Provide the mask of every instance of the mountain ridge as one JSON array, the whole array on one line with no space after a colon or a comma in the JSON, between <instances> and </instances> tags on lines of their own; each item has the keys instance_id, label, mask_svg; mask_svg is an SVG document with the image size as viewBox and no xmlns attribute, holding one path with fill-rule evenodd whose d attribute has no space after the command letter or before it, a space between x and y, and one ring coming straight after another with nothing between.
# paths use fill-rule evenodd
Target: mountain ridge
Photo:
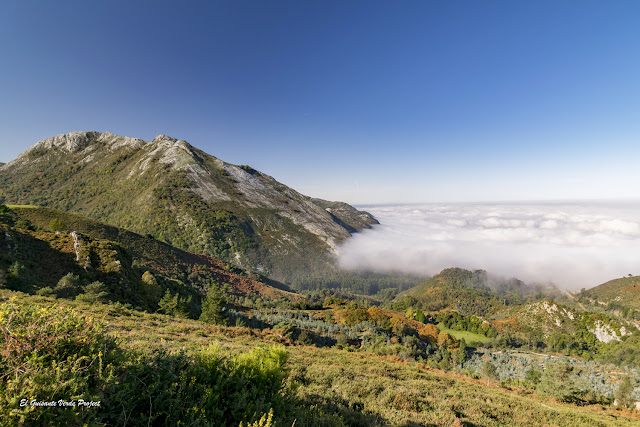
<instances>
[{"instance_id":1,"label":"mountain ridge","mask_svg":"<svg viewBox=\"0 0 640 427\"><path fill-rule=\"evenodd\" d=\"M141 139L114 135L108 132L72 132L41 140L9 163L0 166L0 196L5 202L13 204L35 204L77 213L143 234L148 234L187 251L220 257L244 268L250 268L282 279L300 270L305 271L331 267L338 244L353 233L378 223L373 216L341 202L330 202L305 196L277 181L272 177L245 165L239 166L227 163L196 148L183 140L161 135L148 142Z\"/></svg>"}]
</instances>

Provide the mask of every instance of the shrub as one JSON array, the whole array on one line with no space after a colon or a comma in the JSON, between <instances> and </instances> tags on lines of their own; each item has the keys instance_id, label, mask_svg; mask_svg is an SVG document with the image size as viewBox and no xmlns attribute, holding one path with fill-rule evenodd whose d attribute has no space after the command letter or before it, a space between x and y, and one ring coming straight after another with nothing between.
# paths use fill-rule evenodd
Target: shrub
<instances>
[{"instance_id":1,"label":"shrub","mask_svg":"<svg viewBox=\"0 0 640 427\"><path fill-rule=\"evenodd\" d=\"M54 289L48 286L40 289L36 292L36 294L42 296L55 297L56 295L56 293Z\"/></svg>"},{"instance_id":2,"label":"shrub","mask_svg":"<svg viewBox=\"0 0 640 427\"><path fill-rule=\"evenodd\" d=\"M269 426L274 414L282 414L290 403L284 390L284 381L289 372L285 365L289 356L281 346L262 347L234 356L223 356L218 345L210 346L190 357L184 353L171 354L160 350L152 354L121 349L113 336L108 335L106 324L72 310L57 306L19 305L13 299L0 306L0 368L0 426L25 425L237 425L242 422L260 426ZM80 400L100 402L100 408L66 407L31 407L30 401L57 402L61 399L76 402ZM26 405L20 405L22 399L26 399Z\"/></svg>"},{"instance_id":3,"label":"shrub","mask_svg":"<svg viewBox=\"0 0 640 427\"><path fill-rule=\"evenodd\" d=\"M94 416L97 412L83 411L79 408L42 407L20 406L20 400L55 401L59 400L74 401L81 399L88 401L101 401L104 397L100 391L114 383L114 364L119 356L115 340L106 334L106 325L69 309L54 307L45 308L35 305L19 305L11 301L0 306L0 323L5 333L0 335L0 418L2 425L49 425L80 424Z\"/></svg>"},{"instance_id":4,"label":"shrub","mask_svg":"<svg viewBox=\"0 0 640 427\"><path fill-rule=\"evenodd\" d=\"M80 280L79 276L72 273L69 273L60 279L54 289L59 297L64 298L69 298L77 296L80 291Z\"/></svg>"},{"instance_id":5,"label":"shrub","mask_svg":"<svg viewBox=\"0 0 640 427\"><path fill-rule=\"evenodd\" d=\"M27 269L24 265L17 261L15 261L9 268L7 271L5 281L8 288L13 290L25 292L29 291L32 286L32 280L29 274Z\"/></svg>"},{"instance_id":6,"label":"shrub","mask_svg":"<svg viewBox=\"0 0 640 427\"><path fill-rule=\"evenodd\" d=\"M27 230L31 230L34 228L29 220L21 219L15 222L15 227L21 229Z\"/></svg>"}]
</instances>

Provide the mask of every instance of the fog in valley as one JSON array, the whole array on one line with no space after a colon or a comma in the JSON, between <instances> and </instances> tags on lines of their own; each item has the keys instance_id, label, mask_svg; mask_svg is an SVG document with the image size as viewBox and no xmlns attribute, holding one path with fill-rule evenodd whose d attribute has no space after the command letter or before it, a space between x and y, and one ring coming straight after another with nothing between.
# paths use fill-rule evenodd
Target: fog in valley
<instances>
[{"instance_id":1,"label":"fog in valley","mask_svg":"<svg viewBox=\"0 0 640 427\"><path fill-rule=\"evenodd\" d=\"M589 288L622 276L640 274L640 202L610 202L556 203L450 204L363 206L358 207L373 214L382 224L355 235L341 246L339 256L340 264L343 268L387 272L395 271L432 275L447 267L460 267L472 270L481 269L507 278L516 277L528 283L552 284L569 289Z\"/></svg>"}]
</instances>

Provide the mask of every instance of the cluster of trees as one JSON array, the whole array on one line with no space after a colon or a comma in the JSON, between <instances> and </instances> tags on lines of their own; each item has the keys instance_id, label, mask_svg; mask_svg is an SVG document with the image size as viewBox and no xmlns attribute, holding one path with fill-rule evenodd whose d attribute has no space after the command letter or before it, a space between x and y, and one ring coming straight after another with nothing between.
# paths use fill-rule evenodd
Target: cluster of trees
<instances>
[{"instance_id":1,"label":"cluster of trees","mask_svg":"<svg viewBox=\"0 0 640 427\"><path fill-rule=\"evenodd\" d=\"M330 290L343 291L347 293L375 296L384 300L390 301L397 293L415 286L425 279L424 278L403 274L384 274L369 272L353 272L341 270L327 272L310 274L301 274L291 279L289 285L294 289L300 291L318 291L327 289Z\"/></svg>"}]
</instances>

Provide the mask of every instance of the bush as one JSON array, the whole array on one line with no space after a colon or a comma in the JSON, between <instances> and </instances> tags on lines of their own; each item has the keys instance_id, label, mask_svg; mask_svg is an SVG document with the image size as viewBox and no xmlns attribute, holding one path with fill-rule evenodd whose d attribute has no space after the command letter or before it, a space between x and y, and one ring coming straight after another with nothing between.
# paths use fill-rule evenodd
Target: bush
<instances>
[{"instance_id":1,"label":"bush","mask_svg":"<svg viewBox=\"0 0 640 427\"><path fill-rule=\"evenodd\" d=\"M29 275L26 267L17 261L11 265L7 271L5 280L6 282L6 286L10 289L18 291L27 292L31 286L31 279Z\"/></svg>"},{"instance_id":2,"label":"bush","mask_svg":"<svg viewBox=\"0 0 640 427\"><path fill-rule=\"evenodd\" d=\"M70 298L74 297L78 295L80 291L80 280L79 276L72 273L69 273L60 279L54 289L59 297L64 298Z\"/></svg>"},{"instance_id":3,"label":"bush","mask_svg":"<svg viewBox=\"0 0 640 427\"><path fill-rule=\"evenodd\" d=\"M179 425L234 425L257 422L260 426L268 425L274 414L282 414L290 403L284 392L284 381L289 372L285 367L288 356L282 347L275 346L259 348L234 356L223 356L218 345L211 346L190 357L184 353L171 354L161 351L150 354L122 349L107 331L106 324L72 310L56 306L20 305L13 299L0 306L0 326L4 333L0 335L0 425ZM100 408L68 407L32 407L30 401L57 402L61 399L76 402L80 400L100 402ZM22 399L26 399L26 405L20 405Z\"/></svg>"},{"instance_id":4,"label":"bush","mask_svg":"<svg viewBox=\"0 0 640 427\"><path fill-rule=\"evenodd\" d=\"M27 230L33 230L33 227L30 221L29 220L21 219L15 222L15 228L17 228Z\"/></svg>"},{"instance_id":5,"label":"bush","mask_svg":"<svg viewBox=\"0 0 640 427\"><path fill-rule=\"evenodd\" d=\"M0 418L2 425L50 425L79 424L90 419L96 412L82 411L80 407L65 408L20 406L20 400L55 401L62 399L69 401L99 401L104 399L103 390L114 383L114 364L119 356L115 340L106 334L106 325L74 311L57 307L44 308L36 305L18 305L11 301L0 306L0 324L6 333L0 335Z\"/></svg>"},{"instance_id":6,"label":"bush","mask_svg":"<svg viewBox=\"0 0 640 427\"><path fill-rule=\"evenodd\" d=\"M36 294L42 296L53 297L57 296L57 295L53 288L52 288L48 286L40 289L36 292Z\"/></svg>"}]
</instances>

